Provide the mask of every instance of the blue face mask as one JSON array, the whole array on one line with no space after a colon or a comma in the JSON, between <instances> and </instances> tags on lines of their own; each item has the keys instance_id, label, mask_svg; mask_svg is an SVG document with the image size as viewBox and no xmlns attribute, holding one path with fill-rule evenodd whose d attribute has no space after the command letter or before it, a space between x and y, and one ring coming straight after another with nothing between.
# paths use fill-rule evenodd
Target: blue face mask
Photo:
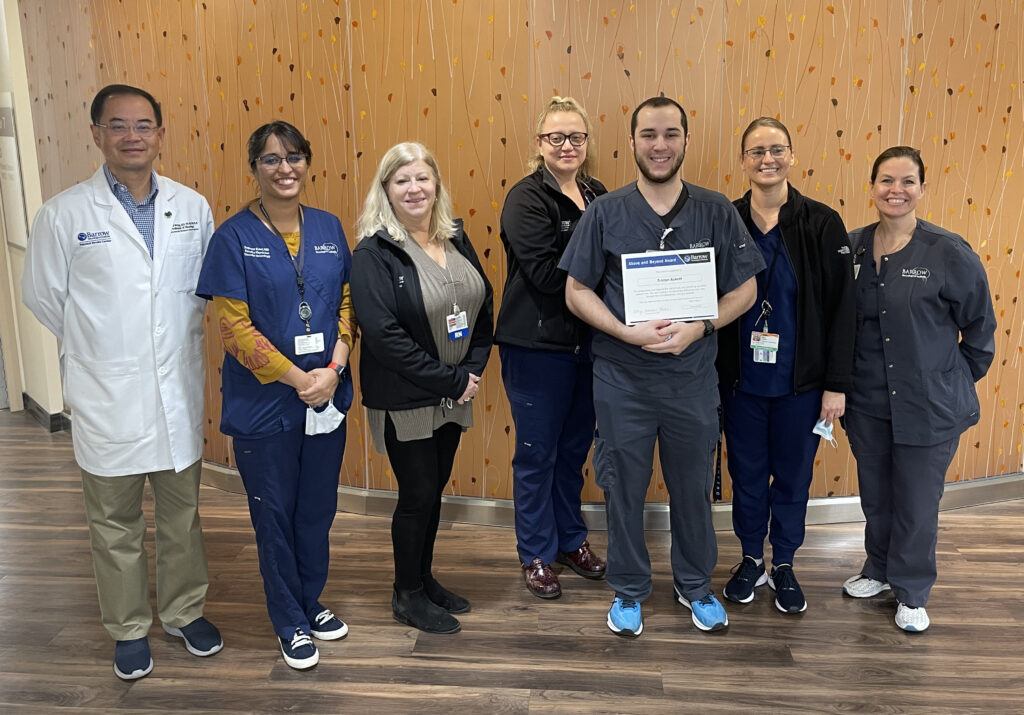
<instances>
[{"instance_id":1,"label":"blue face mask","mask_svg":"<svg viewBox=\"0 0 1024 715\"><path fill-rule=\"evenodd\" d=\"M833 423L822 419L813 426L812 433L818 435L826 440L835 448L838 446L833 434Z\"/></svg>"}]
</instances>

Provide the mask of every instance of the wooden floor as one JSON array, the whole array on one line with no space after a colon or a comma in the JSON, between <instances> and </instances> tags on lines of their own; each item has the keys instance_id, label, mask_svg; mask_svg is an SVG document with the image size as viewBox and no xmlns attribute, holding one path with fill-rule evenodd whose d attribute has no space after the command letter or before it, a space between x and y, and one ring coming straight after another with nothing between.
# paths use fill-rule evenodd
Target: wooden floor
<instances>
[{"instance_id":1,"label":"wooden floor","mask_svg":"<svg viewBox=\"0 0 1024 715\"><path fill-rule=\"evenodd\" d=\"M840 597L841 580L859 570L863 525L810 526L797 568L810 605L802 616L783 616L773 608L767 589L746 607L728 603L730 626L726 632L705 635L692 626L688 611L673 602L666 534L648 536L655 567L655 593L644 606L645 633L635 642L613 636L604 625L610 594L604 585L565 574L562 599L544 603L526 592L517 565L512 530L448 524L438 539L436 564L443 582L472 600L473 612L462 617L463 632L449 637L425 635L393 622L390 611L391 554L387 519L339 514L332 533L333 571L323 600L351 625L347 640L320 645L321 665L301 674L283 664L265 612L253 538L243 497L203 488L203 516L211 578L206 615L220 627L227 645L212 659L196 659L154 625L150 638L156 669L134 685L120 682L111 673L112 644L99 622L79 478L67 434L48 435L24 414L0 411L0 712L35 713L496 713L865 712L1024 712L1024 502L1012 502L943 513L939 539L940 578L929 609L933 627L926 634L908 635L894 628L892 598L857 601ZM719 593L739 552L734 535L720 532L720 556L713 582ZM595 532L591 541L603 552L607 535Z\"/></svg>"}]
</instances>

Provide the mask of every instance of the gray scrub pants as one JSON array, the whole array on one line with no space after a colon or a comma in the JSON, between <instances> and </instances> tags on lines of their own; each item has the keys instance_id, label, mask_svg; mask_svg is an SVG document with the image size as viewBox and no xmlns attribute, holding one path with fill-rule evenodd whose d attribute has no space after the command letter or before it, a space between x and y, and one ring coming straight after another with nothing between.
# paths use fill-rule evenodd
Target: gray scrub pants
<instances>
[{"instance_id":1,"label":"gray scrub pants","mask_svg":"<svg viewBox=\"0 0 1024 715\"><path fill-rule=\"evenodd\" d=\"M717 560L717 544L711 517L711 491L713 483L713 454L719 433L718 411L719 396L716 384L704 395L685 397L657 393L657 389L634 391L627 385L613 385L594 377L594 396L598 433L595 443L595 465L597 482L605 492L608 527L607 582L619 597L643 602L652 592L651 566L644 533L644 505L652 474L656 438L665 482L670 501L671 560L675 586L688 600L698 600L710 592L711 574Z\"/></svg>"},{"instance_id":2,"label":"gray scrub pants","mask_svg":"<svg viewBox=\"0 0 1024 715\"><path fill-rule=\"evenodd\" d=\"M944 491L945 475L959 442L959 437L931 446L902 445L893 442L891 421L851 410L844 415L845 426L857 464L861 506L866 518L865 535L866 560L861 572L867 577L890 584L897 600L910 607L924 607L937 577L936 554L939 502Z\"/></svg>"}]
</instances>

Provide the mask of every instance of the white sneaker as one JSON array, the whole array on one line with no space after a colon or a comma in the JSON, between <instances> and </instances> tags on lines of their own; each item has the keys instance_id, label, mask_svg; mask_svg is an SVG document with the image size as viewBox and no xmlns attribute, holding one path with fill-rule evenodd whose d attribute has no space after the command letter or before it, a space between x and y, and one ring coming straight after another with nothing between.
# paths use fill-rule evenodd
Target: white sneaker
<instances>
[{"instance_id":1,"label":"white sneaker","mask_svg":"<svg viewBox=\"0 0 1024 715\"><path fill-rule=\"evenodd\" d=\"M899 602L895 617L895 622L898 627L907 632L923 632L930 626L930 620L924 607L911 607Z\"/></svg>"},{"instance_id":2,"label":"white sneaker","mask_svg":"<svg viewBox=\"0 0 1024 715\"><path fill-rule=\"evenodd\" d=\"M846 595L855 598L869 598L891 589L890 585L865 576L863 574L859 574L846 580L843 585L843 590Z\"/></svg>"}]
</instances>

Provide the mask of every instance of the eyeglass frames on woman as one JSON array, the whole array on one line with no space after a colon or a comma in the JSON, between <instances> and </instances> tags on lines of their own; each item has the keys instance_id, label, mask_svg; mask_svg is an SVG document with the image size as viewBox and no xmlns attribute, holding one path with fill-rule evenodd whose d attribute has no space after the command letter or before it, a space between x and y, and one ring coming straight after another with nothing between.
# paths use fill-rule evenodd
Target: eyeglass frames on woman
<instances>
[{"instance_id":1,"label":"eyeglass frames on woman","mask_svg":"<svg viewBox=\"0 0 1024 715\"><path fill-rule=\"evenodd\" d=\"M743 152L744 155L756 160L762 160L766 153L770 153L773 158L782 158L790 147L789 145L774 145L768 148L760 147L754 147Z\"/></svg>"},{"instance_id":2,"label":"eyeglass frames on woman","mask_svg":"<svg viewBox=\"0 0 1024 715\"><path fill-rule=\"evenodd\" d=\"M572 146L578 148L584 145L588 139L589 134L581 132L575 132L568 135L560 132L549 132L549 133L537 135L540 139L545 140L553 147L561 147L567 139Z\"/></svg>"},{"instance_id":3,"label":"eyeglass frames on woman","mask_svg":"<svg viewBox=\"0 0 1024 715\"><path fill-rule=\"evenodd\" d=\"M257 161L262 167L270 169L275 169L280 165L282 161L286 162L292 167L300 167L306 163L307 159L304 154L292 152L283 157L275 154L268 154L258 157Z\"/></svg>"},{"instance_id":4,"label":"eyeglass frames on woman","mask_svg":"<svg viewBox=\"0 0 1024 715\"><path fill-rule=\"evenodd\" d=\"M108 124L100 123L94 123L93 126L105 129L115 136L123 136L132 131L137 135L143 138L150 138L161 127L149 122L131 123L115 121Z\"/></svg>"}]
</instances>

